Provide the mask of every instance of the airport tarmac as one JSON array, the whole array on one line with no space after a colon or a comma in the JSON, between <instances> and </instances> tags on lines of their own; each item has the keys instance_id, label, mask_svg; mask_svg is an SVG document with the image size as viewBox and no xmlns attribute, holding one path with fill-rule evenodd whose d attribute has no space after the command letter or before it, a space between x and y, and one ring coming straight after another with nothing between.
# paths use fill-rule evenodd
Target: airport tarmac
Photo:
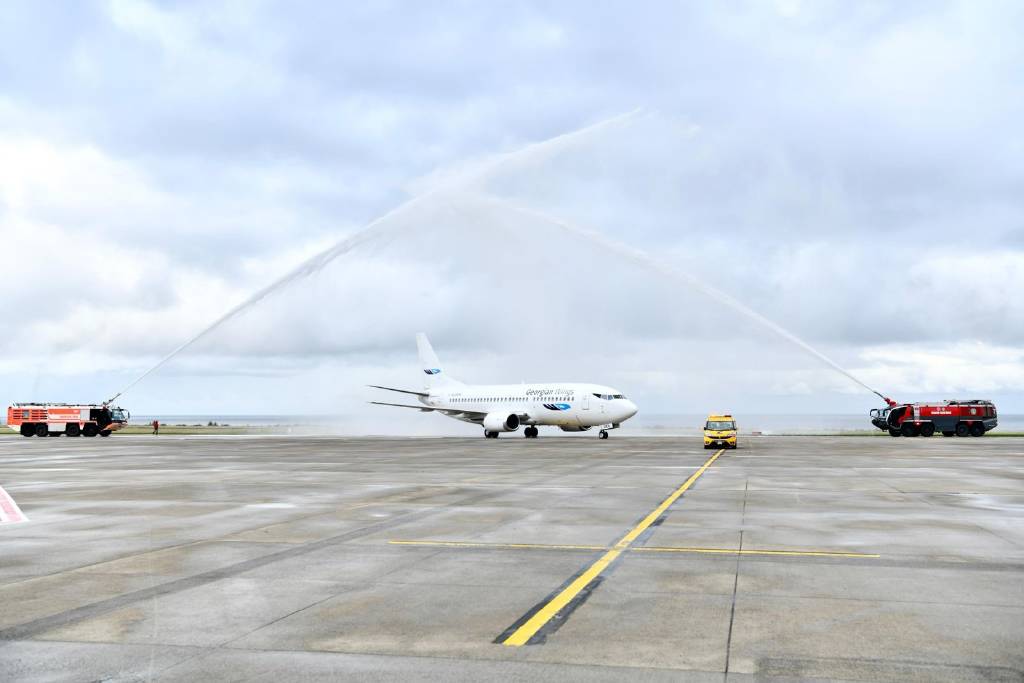
<instances>
[{"instance_id":1,"label":"airport tarmac","mask_svg":"<svg viewBox=\"0 0 1024 683\"><path fill-rule=\"evenodd\" d=\"M831 680L1024 681L1024 439L894 439L879 437L749 437L737 451L705 451L698 438L558 437L544 431L540 439L437 439L114 436L108 439L0 439L0 482L30 521L0 526L0 681L337 679L408 680Z\"/></svg>"}]
</instances>

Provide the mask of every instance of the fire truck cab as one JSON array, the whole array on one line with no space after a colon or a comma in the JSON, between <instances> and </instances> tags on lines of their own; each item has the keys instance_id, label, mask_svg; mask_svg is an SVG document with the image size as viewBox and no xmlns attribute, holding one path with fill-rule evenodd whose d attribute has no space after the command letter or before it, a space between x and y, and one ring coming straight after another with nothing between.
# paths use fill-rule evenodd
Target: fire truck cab
<instances>
[{"instance_id":1,"label":"fire truck cab","mask_svg":"<svg viewBox=\"0 0 1024 683\"><path fill-rule=\"evenodd\" d=\"M7 424L11 430L20 432L25 437L37 436L41 437L65 435L69 437L94 437L98 435L105 437L126 426L130 414L122 408L103 404L97 405L49 403L16 403L7 410Z\"/></svg>"},{"instance_id":2,"label":"fire truck cab","mask_svg":"<svg viewBox=\"0 0 1024 683\"><path fill-rule=\"evenodd\" d=\"M997 426L997 412L993 402L986 400L952 400L939 403L897 404L893 401L888 408L870 410L872 424L881 430L886 431L892 436L914 437L918 436L929 437L940 431L944 437L982 436L988 431Z\"/></svg>"}]
</instances>

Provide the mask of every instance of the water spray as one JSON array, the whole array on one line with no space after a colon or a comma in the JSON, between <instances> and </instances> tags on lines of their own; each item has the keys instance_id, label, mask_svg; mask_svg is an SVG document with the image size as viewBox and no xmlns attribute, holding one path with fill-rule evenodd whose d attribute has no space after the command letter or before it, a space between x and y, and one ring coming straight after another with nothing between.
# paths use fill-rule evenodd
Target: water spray
<instances>
[{"instance_id":1,"label":"water spray","mask_svg":"<svg viewBox=\"0 0 1024 683\"><path fill-rule=\"evenodd\" d=\"M186 349L247 309L294 282L311 276L339 257L396 229L396 227L389 221L431 196L432 191L409 200L391 211L379 217L367 225L363 229L308 259L292 270L255 293L228 311L170 352L111 398L105 402L109 404Z\"/></svg>"},{"instance_id":2,"label":"water spray","mask_svg":"<svg viewBox=\"0 0 1024 683\"><path fill-rule=\"evenodd\" d=\"M399 230L406 226L392 224L392 220L404 212L435 195L444 194L452 189L451 182L427 190L413 197L387 213L374 220L356 233L340 241L331 247L313 256L283 276L264 287L231 309L174 349L104 403L109 404L192 345L247 309L294 282L314 274L339 257L387 233ZM533 143L513 152L494 156L489 161L473 171L469 177L461 179L463 186L470 184L479 185L503 167L515 161L551 152L559 147L576 141L597 131L625 123L641 113L640 108L537 143Z\"/></svg>"},{"instance_id":3,"label":"water spray","mask_svg":"<svg viewBox=\"0 0 1024 683\"><path fill-rule=\"evenodd\" d=\"M519 213L552 225L571 235L584 239L635 263L677 280L729 307L773 332L865 389L878 396L889 405L896 405L893 401L855 376L823 353L780 325L751 309L730 295L708 284L653 257L642 250L621 244L593 231L572 224L566 221L529 208L517 205L491 195L477 194L469 197L506 210Z\"/></svg>"}]
</instances>

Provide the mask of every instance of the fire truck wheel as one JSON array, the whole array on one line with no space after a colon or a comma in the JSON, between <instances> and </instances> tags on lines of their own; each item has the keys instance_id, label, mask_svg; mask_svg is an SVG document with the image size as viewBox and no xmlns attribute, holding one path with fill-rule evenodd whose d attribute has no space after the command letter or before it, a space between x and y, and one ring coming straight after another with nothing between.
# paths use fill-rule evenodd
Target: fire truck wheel
<instances>
[{"instance_id":1,"label":"fire truck wheel","mask_svg":"<svg viewBox=\"0 0 1024 683\"><path fill-rule=\"evenodd\" d=\"M942 434L945 437L953 437L955 436L955 432L953 431L943 431Z\"/></svg>"},{"instance_id":2,"label":"fire truck wheel","mask_svg":"<svg viewBox=\"0 0 1024 683\"><path fill-rule=\"evenodd\" d=\"M95 424L89 423L84 426L83 433L84 437L95 437L98 432L98 429Z\"/></svg>"},{"instance_id":3,"label":"fire truck wheel","mask_svg":"<svg viewBox=\"0 0 1024 683\"><path fill-rule=\"evenodd\" d=\"M918 430L916 426L912 424L908 423L904 423L901 427L901 434L905 437L914 437L918 436Z\"/></svg>"},{"instance_id":4,"label":"fire truck wheel","mask_svg":"<svg viewBox=\"0 0 1024 683\"><path fill-rule=\"evenodd\" d=\"M22 436L26 437L30 437L34 435L34 424L30 423L23 423L20 428L20 432Z\"/></svg>"},{"instance_id":5,"label":"fire truck wheel","mask_svg":"<svg viewBox=\"0 0 1024 683\"><path fill-rule=\"evenodd\" d=\"M103 430L99 432L99 433L101 437L109 437L112 432L110 431L112 430Z\"/></svg>"},{"instance_id":6,"label":"fire truck wheel","mask_svg":"<svg viewBox=\"0 0 1024 683\"><path fill-rule=\"evenodd\" d=\"M44 423L40 423L35 425L35 435L39 437L44 437L48 435L48 426Z\"/></svg>"},{"instance_id":7,"label":"fire truck wheel","mask_svg":"<svg viewBox=\"0 0 1024 683\"><path fill-rule=\"evenodd\" d=\"M980 437L984 435L985 431L984 426L980 423L974 423L970 428L970 435L974 437Z\"/></svg>"},{"instance_id":8,"label":"fire truck wheel","mask_svg":"<svg viewBox=\"0 0 1024 683\"><path fill-rule=\"evenodd\" d=\"M923 437L929 437L933 436L935 432L935 428L934 424L926 423L921 426L920 431L920 435Z\"/></svg>"},{"instance_id":9,"label":"fire truck wheel","mask_svg":"<svg viewBox=\"0 0 1024 683\"><path fill-rule=\"evenodd\" d=\"M79 437L81 432L80 425L76 424L68 424L66 428L66 435L69 437Z\"/></svg>"},{"instance_id":10,"label":"fire truck wheel","mask_svg":"<svg viewBox=\"0 0 1024 683\"><path fill-rule=\"evenodd\" d=\"M892 428L888 428L888 432L891 437L898 437L901 435L899 430Z\"/></svg>"},{"instance_id":11,"label":"fire truck wheel","mask_svg":"<svg viewBox=\"0 0 1024 683\"><path fill-rule=\"evenodd\" d=\"M964 437L968 436L969 432L969 428L967 424L962 422L957 424L955 432L957 437Z\"/></svg>"}]
</instances>

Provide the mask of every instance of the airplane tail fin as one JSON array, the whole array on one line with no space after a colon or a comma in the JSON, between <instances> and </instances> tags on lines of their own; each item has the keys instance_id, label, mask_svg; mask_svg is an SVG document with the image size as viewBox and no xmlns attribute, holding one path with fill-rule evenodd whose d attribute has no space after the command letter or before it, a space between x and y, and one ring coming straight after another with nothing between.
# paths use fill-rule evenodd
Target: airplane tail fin
<instances>
[{"instance_id":1,"label":"airplane tail fin","mask_svg":"<svg viewBox=\"0 0 1024 683\"><path fill-rule=\"evenodd\" d=\"M420 362L425 376L425 384L427 388L433 388L454 385L462 385L458 381L451 378L445 373L425 333L417 333L416 338Z\"/></svg>"}]
</instances>

